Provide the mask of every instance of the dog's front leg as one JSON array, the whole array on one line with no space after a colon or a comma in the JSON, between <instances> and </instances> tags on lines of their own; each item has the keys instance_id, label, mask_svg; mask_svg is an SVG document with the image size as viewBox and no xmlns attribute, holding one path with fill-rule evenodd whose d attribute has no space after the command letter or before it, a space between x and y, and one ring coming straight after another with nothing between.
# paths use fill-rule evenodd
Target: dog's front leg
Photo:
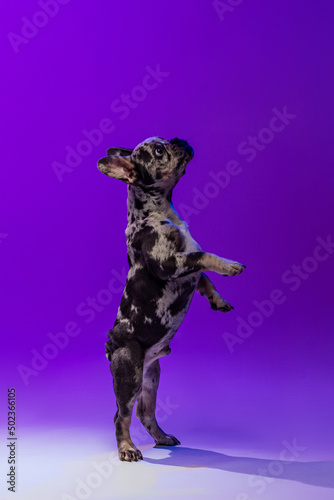
<instances>
[{"instance_id":1,"label":"dog's front leg","mask_svg":"<svg viewBox=\"0 0 334 500\"><path fill-rule=\"evenodd\" d=\"M147 265L150 270L154 274L160 279L166 280L186 276L194 272L211 270L212 271L225 276L233 276L241 273L246 266L231 260L219 257L215 254L204 252L177 252L165 255L163 251L164 247L163 244L158 246L158 251L144 243L142 250Z\"/></svg>"},{"instance_id":2,"label":"dog's front leg","mask_svg":"<svg viewBox=\"0 0 334 500\"><path fill-rule=\"evenodd\" d=\"M213 310L218 310L222 312L228 312L232 309L234 309L226 300L222 298L220 294L217 291L214 285L205 273L202 273L201 277L198 283L196 288L198 292L199 292L201 296L205 296L208 300L210 305Z\"/></svg>"}]
</instances>

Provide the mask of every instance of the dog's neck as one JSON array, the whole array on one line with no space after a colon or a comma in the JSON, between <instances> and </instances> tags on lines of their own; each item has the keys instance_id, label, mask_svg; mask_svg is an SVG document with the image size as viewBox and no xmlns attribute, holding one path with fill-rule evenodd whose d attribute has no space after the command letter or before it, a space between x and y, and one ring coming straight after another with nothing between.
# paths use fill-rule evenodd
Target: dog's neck
<instances>
[{"instance_id":1,"label":"dog's neck","mask_svg":"<svg viewBox=\"0 0 334 500\"><path fill-rule=\"evenodd\" d=\"M182 222L171 201L172 191L162 193L156 188L148 189L144 191L142 188L132 185L128 185L128 192L127 204L128 210L128 224L131 224L135 220L143 220L154 214L160 218L164 219L167 218L175 224L178 224Z\"/></svg>"}]
</instances>

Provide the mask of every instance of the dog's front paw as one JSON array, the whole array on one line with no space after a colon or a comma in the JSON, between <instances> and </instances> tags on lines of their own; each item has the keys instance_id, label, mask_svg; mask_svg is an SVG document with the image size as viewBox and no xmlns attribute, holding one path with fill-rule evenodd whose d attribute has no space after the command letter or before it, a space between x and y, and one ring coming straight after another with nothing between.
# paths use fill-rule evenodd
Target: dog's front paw
<instances>
[{"instance_id":1,"label":"dog's front paw","mask_svg":"<svg viewBox=\"0 0 334 500\"><path fill-rule=\"evenodd\" d=\"M240 263L227 259L221 259L222 267L220 274L224 275L225 276L233 276L241 273L246 267Z\"/></svg>"},{"instance_id":2,"label":"dog's front paw","mask_svg":"<svg viewBox=\"0 0 334 500\"><path fill-rule=\"evenodd\" d=\"M219 293L215 292L214 294L208 297L210 305L213 310L218 310L225 313L230 311L231 309L235 309L228 302L221 297Z\"/></svg>"}]
</instances>

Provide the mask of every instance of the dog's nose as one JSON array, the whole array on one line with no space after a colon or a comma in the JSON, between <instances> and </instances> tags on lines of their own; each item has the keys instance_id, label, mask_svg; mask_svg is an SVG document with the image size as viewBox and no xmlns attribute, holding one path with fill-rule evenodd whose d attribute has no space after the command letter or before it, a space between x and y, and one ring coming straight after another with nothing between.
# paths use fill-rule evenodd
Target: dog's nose
<instances>
[{"instance_id":1,"label":"dog's nose","mask_svg":"<svg viewBox=\"0 0 334 500\"><path fill-rule=\"evenodd\" d=\"M187 141L177 138L173 138L175 139L170 140L170 144L175 145L173 144L180 146L184 146L184 147L188 145Z\"/></svg>"},{"instance_id":2,"label":"dog's nose","mask_svg":"<svg viewBox=\"0 0 334 500\"><path fill-rule=\"evenodd\" d=\"M189 145L187 141L181 139L175 138L171 140L170 139L170 144L175 146L178 148L182 148L184 152L185 156L187 156L191 159L194 155L194 151L192 147Z\"/></svg>"}]
</instances>

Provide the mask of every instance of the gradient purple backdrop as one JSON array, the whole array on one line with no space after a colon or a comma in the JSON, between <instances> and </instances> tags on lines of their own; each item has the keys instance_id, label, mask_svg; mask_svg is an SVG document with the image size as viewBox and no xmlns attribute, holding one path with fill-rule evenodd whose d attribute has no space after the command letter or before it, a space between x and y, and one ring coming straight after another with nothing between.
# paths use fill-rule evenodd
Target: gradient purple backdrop
<instances>
[{"instance_id":1,"label":"gradient purple backdrop","mask_svg":"<svg viewBox=\"0 0 334 500\"><path fill-rule=\"evenodd\" d=\"M7 4L7 16L1 20L3 36L2 119L2 176L0 201L1 307L2 422L5 426L5 396L8 386L16 387L20 427L33 429L85 425L103 432L110 447L115 447L113 421L115 406L111 375L104 351L107 330L113 326L122 293L127 265L125 235L127 186L100 173L95 165L109 146L133 147L150 135L185 138L194 148L195 156L174 192L173 202L189 222L191 232L203 249L248 265L242 275L229 279L209 273L218 290L235 308L229 315L212 311L203 297L195 296L187 317L171 344L172 355L163 359L159 398L178 407L169 418L167 430L182 439L183 428L196 432L208 427L221 443L245 442L260 450L280 447L281 440L294 438L322 459L333 458L333 296L334 256L332 247L317 252L318 238L334 240L333 213L333 7L329 2L279 1L245 1L220 16L212 2L80 2L72 0L59 6L59 11L35 32L24 27L24 15L30 21L41 8L36 1ZM63 332L67 322L76 322L80 331L65 348L51 351L46 367L22 377L22 366L31 369L34 352L42 353L52 334ZM271 307L269 317L251 316L258 324L241 339L237 325L257 309L254 301L268 300L275 289L281 290L281 304ZM67 147L80 151L75 167L66 161ZM81 143L92 130L102 126L103 132L94 136L95 146ZM292 281L293 265L304 266L304 278ZM239 339L231 353L226 341L226 331ZM88 297L98 299L99 311L88 313ZM250 136L259 138L253 152L247 151ZM23 41L6 33L21 35L22 28L31 36ZM231 161L238 167L226 182ZM272 120L285 109L289 118ZM131 104L120 103L124 95L131 95ZM111 280L111 293L102 292ZM220 185L212 178L219 175ZM43 24L43 16L34 20Z\"/></svg>"}]
</instances>

